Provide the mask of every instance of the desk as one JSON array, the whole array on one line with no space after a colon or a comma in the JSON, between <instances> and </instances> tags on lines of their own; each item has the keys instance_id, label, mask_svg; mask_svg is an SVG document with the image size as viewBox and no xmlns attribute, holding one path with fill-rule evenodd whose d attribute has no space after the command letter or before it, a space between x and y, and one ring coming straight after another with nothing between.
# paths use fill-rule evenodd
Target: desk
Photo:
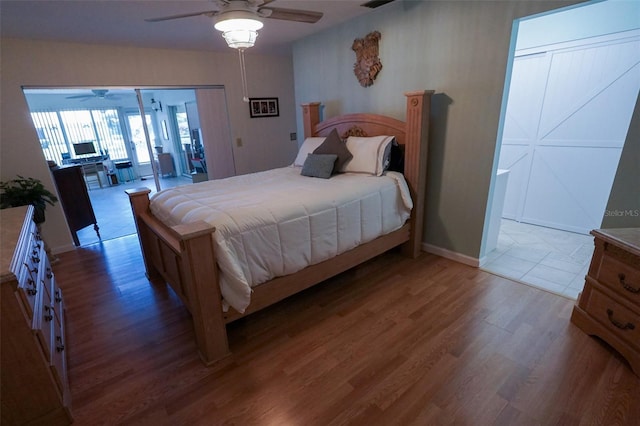
<instances>
[{"instance_id":1,"label":"desk","mask_svg":"<svg viewBox=\"0 0 640 426\"><path fill-rule=\"evenodd\" d=\"M85 181L88 189L90 189L91 182L97 182L100 188L103 188L100 172L104 171L103 161L109 161L109 155L97 156L69 159L64 159L62 163L64 165L81 165ZM95 180L90 180L90 176L95 176Z\"/></svg>"}]
</instances>

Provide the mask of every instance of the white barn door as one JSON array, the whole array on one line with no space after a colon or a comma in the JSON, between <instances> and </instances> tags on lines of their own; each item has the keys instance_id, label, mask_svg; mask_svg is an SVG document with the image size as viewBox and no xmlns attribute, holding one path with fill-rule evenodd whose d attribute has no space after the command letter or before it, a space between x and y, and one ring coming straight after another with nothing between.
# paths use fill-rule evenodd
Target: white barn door
<instances>
[{"instance_id":1,"label":"white barn door","mask_svg":"<svg viewBox=\"0 0 640 426\"><path fill-rule=\"evenodd\" d=\"M499 169L511 169L505 201L504 217L524 222L581 233L600 227L640 86L640 34L634 32L583 41L579 45L567 44L516 53L513 69L500 157Z\"/></svg>"}]
</instances>

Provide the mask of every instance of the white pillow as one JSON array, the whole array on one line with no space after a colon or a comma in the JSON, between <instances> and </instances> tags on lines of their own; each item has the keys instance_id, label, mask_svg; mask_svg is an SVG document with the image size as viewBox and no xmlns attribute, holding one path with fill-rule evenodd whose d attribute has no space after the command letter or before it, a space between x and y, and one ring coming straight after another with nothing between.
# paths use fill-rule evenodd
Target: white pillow
<instances>
[{"instance_id":1,"label":"white pillow","mask_svg":"<svg viewBox=\"0 0 640 426\"><path fill-rule=\"evenodd\" d=\"M302 167L307 159L308 154L312 153L323 143L326 138L324 137L310 137L306 138L302 145L299 149L298 153L293 165Z\"/></svg>"},{"instance_id":2,"label":"white pillow","mask_svg":"<svg viewBox=\"0 0 640 426\"><path fill-rule=\"evenodd\" d=\"M385 169L385 153L391 151L388 149L395 137L391 136L356 137L350 136L346 142L347 149L352 153L353 157L350 161L346 162L340 171L342 172L365 173L377 176L381 176Z\"/></svg>"}]
</instances>

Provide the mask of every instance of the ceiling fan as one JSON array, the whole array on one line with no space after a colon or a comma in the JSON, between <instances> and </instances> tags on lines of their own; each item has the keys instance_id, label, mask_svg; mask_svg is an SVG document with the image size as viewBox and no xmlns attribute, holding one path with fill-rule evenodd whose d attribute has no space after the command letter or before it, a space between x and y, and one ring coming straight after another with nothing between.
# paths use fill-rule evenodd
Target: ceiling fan
<instances>
[{"instance_id":1,"label":"ceiling fan","mask_svg":"<svg viewBox=\"0 0 640 426\"><path fill-rule=\"evenodd\" d=\"M279 8L267 6L276 0L214 0L213 3L218 7L212 10L147 19L144 21L151 22L156 22L204 15L208 17L216 17L216 23L227 19L244 17L250 19L268 18L308 23L316 23L324 14L320 12L292 9Z\"/></svg>"},{"instance_id":2,"label":"ceiling fan","mask_svg":"<svg viewBox=\"0 0 640 426\"><path fill-rule=\"evenodd\" d=\"M213 4L217 5L217 9L212 10L146 19L147 22L157 22L197 16L207 16L215 21L214 27L221 32L228 46L238 50L240 63L243 92L243 101L249 102L244 59L244 50L253 46L258 35L257 31L263 27L262 18L267 18L309 23L316 23L324 14L319 12L291 9L277 8L268 6L273 0L213 0Z\"/></svg>"},{"instance_id":3,"label":"ceiling fan","mask_svg":"<svg viewBox=\"0 0 640 426\"><path fill-rule=\"evenodd\" d=\"M116 100L120 99L119 96L112 94L108 94L109 90L105 89L92 89L90 94L79 95L67 96L66 99L81 99L84 101L93 98L108 100Z\"/></svg>"}]
</instances>

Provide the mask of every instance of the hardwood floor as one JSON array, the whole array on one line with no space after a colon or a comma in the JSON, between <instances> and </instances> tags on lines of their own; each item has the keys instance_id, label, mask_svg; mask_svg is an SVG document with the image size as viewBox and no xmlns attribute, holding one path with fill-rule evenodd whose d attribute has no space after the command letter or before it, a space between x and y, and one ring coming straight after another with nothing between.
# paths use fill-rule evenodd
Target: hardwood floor
<instances>
[{"instance_id":1,"label":"hardwood floor","mask_svg":"<svg viewBox=\"0 0 640 426\"><path fill-rule=\"evenodd\" d=\"M234 355L230 363L217 369L204 367L198 357L190 317L175 295L165 286L153 286L146 280L136 237L132 235L61 254L53 270L65 296L69 369L75 425L341 425L345 424L366 425L638 425L640 417L640 381L621 358L598 339L587 336L569 322L573 301L529 287L427 253L413 261L391 252L276 305L228 325L230 345Z\"/></svg>"}]
</instances>

